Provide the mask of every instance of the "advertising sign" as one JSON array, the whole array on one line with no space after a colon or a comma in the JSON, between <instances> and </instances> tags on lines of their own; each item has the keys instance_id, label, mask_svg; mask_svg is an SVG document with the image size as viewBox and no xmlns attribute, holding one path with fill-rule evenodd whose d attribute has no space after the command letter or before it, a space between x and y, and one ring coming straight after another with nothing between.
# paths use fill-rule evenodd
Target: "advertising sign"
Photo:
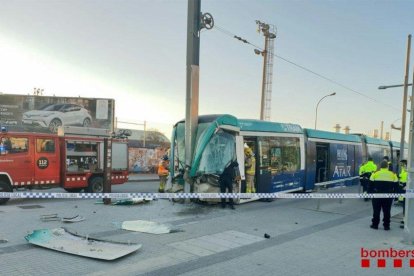
<instances>
[{"instance_id":1,"label":"advertising sign","mask_svg":"<svg viewBox=\"0 0 414 276\"><path fill-rule=\"evenodd\" d=\"M14 131L42 132L51 133L56 133L59 126L76 126L108 129L113 132L114 120L114 107L115 103L113 99L104 99L73 97L57 97L30 95L22 95L0 94L0 126L7 126L9 130Z\"/></svg>"}]
</instances>

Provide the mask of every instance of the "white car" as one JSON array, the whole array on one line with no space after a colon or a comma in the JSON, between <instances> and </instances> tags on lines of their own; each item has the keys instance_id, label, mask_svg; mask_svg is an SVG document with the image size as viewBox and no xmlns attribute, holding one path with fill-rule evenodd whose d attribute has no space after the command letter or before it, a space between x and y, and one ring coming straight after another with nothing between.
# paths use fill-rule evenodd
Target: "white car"
<instances>
[{"instance_id":1,"label":"white car","mask_svg":"<svg viewBox=\"0 0 414 276\"><path fill-rule=\"evenodd\" d=\"M87 127L91 125L92 118L88 110L79 105L73 104L50 104L52 105L47 105L38 110L34 110L23 113L23 117L22 120L23 124L36 125L47 128L53 133L57 132L58 127L61 126L74 125Z\"/></svg>"}]
</instances>

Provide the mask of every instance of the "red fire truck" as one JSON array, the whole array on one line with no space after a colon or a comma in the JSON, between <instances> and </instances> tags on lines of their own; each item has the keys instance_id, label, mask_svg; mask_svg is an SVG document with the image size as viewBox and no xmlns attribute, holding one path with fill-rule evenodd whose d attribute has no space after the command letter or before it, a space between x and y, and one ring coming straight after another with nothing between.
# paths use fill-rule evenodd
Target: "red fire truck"
<instances>
[{"instance_id":1,"label":"red fire truck","mask_svg":"<svg viewBox=\"0 0 414 276\"><path fill-rule=\"evenodd\" d=\"M104 138L110 139L110 146L107 151L110 157L111 169L111 184L122 184L128 180L128 155L127 140L120 138L111 138L107 130L75 127L60 127L58 134L50 134L19 132L8 132L3 129L0 134L0 192L11 192L17 188L39 188L60 186L69 192L79 192L83 189L88 192L98 193L103 191L104 165ZM0 198L0 203L6 203L8 198Z\"/></svg>"}]
</instances>

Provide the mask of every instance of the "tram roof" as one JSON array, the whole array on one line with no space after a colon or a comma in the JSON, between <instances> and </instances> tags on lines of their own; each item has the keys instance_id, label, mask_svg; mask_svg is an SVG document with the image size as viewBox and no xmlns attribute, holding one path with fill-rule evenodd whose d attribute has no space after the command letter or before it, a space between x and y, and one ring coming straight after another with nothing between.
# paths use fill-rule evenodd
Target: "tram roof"
<instances>
[{"instance_id":1,"label":"tram roof","mask_svg":"<svg viewBox=\"0 0 414 276\"><path fill-rule=\"evenodd\" d=\"M220 126L222 124L235 126L239 127L237 118L231 115L227 114L210 114L208 115L199 115L198 118L198 124L204 123L215 122L219 123ZM177 122L177 124L186 122L185 121L185 119L181 120L182 121Z\"/></svg>"},{"instance_id":2,"label":"tram roof","mask_svg":"<svg viewBox=\"0 0 414 276\"><path fill-rule=\"evenodd\" d=\"M264 121L248 119L239 119L240 130L243 131L251 131L266 132L289 133L294 133L303 134L303 130L299 125L295 124L283 123Z\"/></svg>"},{"instance_id":3,"label":"tram roof","mask_svg":"<svg viewBox=\"0 0 414 276\"><path fill-rule=\"evenodd\" d=\"M361 142L360 138L356 135L339 133L331 132L326 131L309 129L305 129L307 136L311 138L315 138L331 140L345 141L352 142L360 143Z\"/></svg>"},{"instance_id":4,"label":"tram roof","mask_svg":"<svg viewBox=\"0 0 414 276\"><path fill-rule=\"evenodd\" d=\"M365 136L366 143L369 144L379 145L390 146L389 141L386 141L381 139L370 137Z\"/></svg>"},{"instance_id":5,"label":"tram roof","mask_svg":"<svg viewBox=\"0 0 414 276\"><path fill-rule=\"evenodd\" d=\"M390 142L392 146L393 147L399 149L400 149L401 144L399 143L401 142L391 141ZM408 143L404 143L404 149L408 149Z\"/></svg>"}]
</instances>

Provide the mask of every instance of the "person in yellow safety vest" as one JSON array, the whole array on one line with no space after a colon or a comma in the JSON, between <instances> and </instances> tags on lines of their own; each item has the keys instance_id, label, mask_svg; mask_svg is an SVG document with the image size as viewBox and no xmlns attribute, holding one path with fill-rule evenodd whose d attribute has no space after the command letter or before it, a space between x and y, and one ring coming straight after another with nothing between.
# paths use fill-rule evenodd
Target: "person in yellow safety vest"
<instances>
[{"instance_id":1,"label":"person in yellow safety vest","mask_svg":"<svg viewBox=\"0 0 414 276\"><path fill-rule=\"evenodd\" d=\"M399 193L405 193L407 181L408 174L406 170L407 165L407 161L405 160L401 160L400 163L401 171L399 175ZM403 217L405 217L405 198L404 196L400 196L398 200L402 205L403 209ZM400 228L404 228L404 220L402 220L401 223Z\"/></svg>"},{"instance_id":2,"label":"person in yellow safety vest","mask_svg":"<svg viewBox=\"0 0 414 276\"><path fill-rule=\"evenodd\" d=\"M167 155L164 155L158 167L158 175L160 179L160 183L158 192L163 193L164 191L167 180L169 173L169 159Z\"/></svg>"},{"instance_id":3,"label":"person in yellow safety vest","mask_svg":"<svg viewBox=\"0 0 414 276\"><path fill-rule=\"evenodd\" d=\"M394 193L397 189L398 183L398 179L394 172L388 170L388 161L383 160L380 165L380 170L372 174L370 178L369 192L376 193ZM378 225L380 221L381 208L383 212L383 222L384 230L390 230L390 223L391 209L393 198L372 198L373 214L372 223L369 227L373 229L378 229Z\"/></svg>"},{"instance_id":4,"label":"person in yellow safety vest","mask_svg":"<svg viewBox=\"0 0 414 276\"><path fill-rule=\"evenodd\" d=\"M361 166L359 170L359 173L361 185L363 189L363 193L367 193L369 182L369 180L371 176L371 174L377 171L377 167L375 163L374 164L373 159L372 157L368 157L368 161L362 165ZM364 198L364 201L368 201L368 198Z\"/></svg>"},{"instance_id":5,"label":"person in yellow safety vest","mask_svg":"<svg viewBox=\"0 0 414 276\"><path fill-rule=\"evenodd\" d=\"M245 156L245 164L246 184L246 193L254 193L256 192L255 188L255 184L254 180L255 176L255 169L256 163L255 158L253 154L253 151L248 147L247 146L244 150Z\"/></svg>"}]
</instances>

